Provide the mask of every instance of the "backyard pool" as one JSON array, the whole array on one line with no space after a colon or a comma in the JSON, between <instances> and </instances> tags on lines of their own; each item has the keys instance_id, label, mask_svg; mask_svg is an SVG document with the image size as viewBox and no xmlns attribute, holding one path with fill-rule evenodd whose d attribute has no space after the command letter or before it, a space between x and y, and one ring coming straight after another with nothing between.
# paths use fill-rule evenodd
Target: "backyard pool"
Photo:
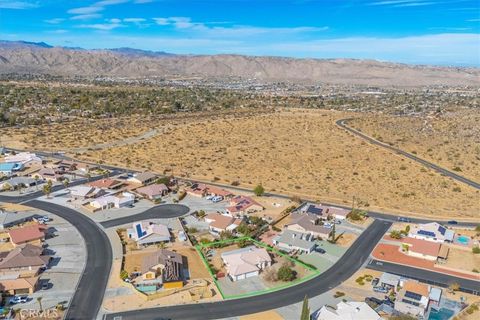
<instances>
[{"instance_id":1,"label":"backyard pool","mask_svg":"<svg viewBox=\"0 0 480 320\"><path fill-rule=\"evenodd\" d=\"M438 310L432 308L429 315L428 320L447 320L451 318L454 314L454 311L445 308L441 308Z\"/></svg>"},{"instance_id":2,"label":"backyard pool","mask_svg":"<svg viewBox=\"0 0 480 320\"><path fill-rule=\"evenodd\" d=\"M468 245L470 239L468 238L470 237L465 236L461 235L463 236L459 236L457 239L457 241L464 245Z\"/></svg>"}]
</instances>

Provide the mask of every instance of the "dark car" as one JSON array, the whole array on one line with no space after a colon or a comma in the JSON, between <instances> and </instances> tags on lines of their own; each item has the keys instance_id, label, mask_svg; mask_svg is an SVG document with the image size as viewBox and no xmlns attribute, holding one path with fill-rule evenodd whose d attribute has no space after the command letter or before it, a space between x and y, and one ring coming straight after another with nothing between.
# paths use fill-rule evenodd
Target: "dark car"
<instances>
[{"instance_id":1,"label":"dark car","mask_svg":"<svg viewBox=\"0 0 480 320\"><path fill-rule=\"evenodd\" d=\"M382 301L382 303L391 307L394 308L394 304L395 306L394 302L390 301L392 300L386 299Z\"/></svg>"},{"instance_id":2,"label":"dark car","mask_svg":"<svg viewBox=\"0 0 480 320\"><path fill-rule=\"evenodd\" d=\"M317 247L316 246L315 251L321 254L325 254L326 252L324 249Z\"/></svg>"},{"instance_id":3,"label":"dark car","mask_svg":"<svg viewBox=\"0 0 480 320\"><path fill-rule=\"evenodd\" d=\"M365 303L366 303L371 306L373 305L375 307L382 304L382 300L379 299L374 297L366 297L365 299Z\"/></svg>"},{"instance_id":4,"label":"dark car","mask_svg":"<svg viewBox=\"0 0 480 320\"><path fill-rule=\"evenodd\" d=\"M458 223L458 222L454 220L451 220L446 223L453 225L457 225Z\"/></svg>"}]
</instances>

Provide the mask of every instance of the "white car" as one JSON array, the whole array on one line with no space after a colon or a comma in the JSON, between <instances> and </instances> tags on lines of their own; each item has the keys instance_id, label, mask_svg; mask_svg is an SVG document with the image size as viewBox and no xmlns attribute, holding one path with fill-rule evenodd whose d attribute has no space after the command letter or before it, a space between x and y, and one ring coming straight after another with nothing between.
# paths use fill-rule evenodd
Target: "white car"
<instances>
[{"instance_id":1,"label":"white car","mask_svg":"<svg viewBox=\"0 0 480 320\"><path fill-rule=\"evenodd\" d=\"M211 201L215 203L219 202L223 200L223 197L221 196L216 196L212 198Z\"/></svg>"},{"instance_id":2,"label":"white car","mask_svg":"<svg viewBox=\"0 0 480 320\"><path fill-rule=\"evenodd\" d=\"M206 200L211 200L216 196L211 195L207 195L209 196L206 196Z\"/></svg>"}]
</instances>

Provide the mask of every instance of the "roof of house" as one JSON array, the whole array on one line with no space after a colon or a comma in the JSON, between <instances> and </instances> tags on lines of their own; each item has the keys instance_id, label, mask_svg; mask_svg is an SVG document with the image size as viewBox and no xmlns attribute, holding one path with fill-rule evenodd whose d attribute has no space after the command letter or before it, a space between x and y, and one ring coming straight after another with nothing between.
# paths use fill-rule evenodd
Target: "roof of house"
<instances>
[{"instance_id":1,"label":"roof of house","mask_svg":"<svg viewBox=\"0 0 480 320\"><path fill-rule=\"evenodd\" d=\"M36 267L42 266L48 263L51 256L43 255L43 248L29 244L27 244L20 247L15 248L9 252L4 252L0 253L0 269L6 269L24 267Z\"/></svg>"},{"instance_id":2,"label":"roof of house","mask_svg":"<svg viewBox=\"0 0 480 320\"><path fill-rule=\"evenodd\" d=\"M308 213L291 213L291 222L286 226L294 225L296 224L303 228L305 231L324 234L329 234L331 231L331 229L327 228L322 225L318 224L319 220L318 216L314 214Z\"/></svg>"},{"instance_id":3,"label":"roof of house","mask_svg":"<svg viewBox=\"0 0 480 320\"><path fill-rule=\"evenodd\" d=\"M103 188L105 188L107 189L117 187L123 184L123 182L118 180L107 178L108 179L103 179L91 182L91 183L88 184L92 187Z\"/></svg>"},{"instance_id":4,"label":"roof of house","mask_svg":"<svg viewBox=\"0 0 480 320\"><path fill-rule=\"evenodd\" d=\"M402 289L414 293L427 297L429 296L429 289L428 285L412 280L408 280L406 281L405 281Z\"/></svg>"},{"instance_id":5,"label":"roof of house","mask_svg":"<svg viewBox=\"0 0 480 320\"><path fill-rule=\"evenodd\" d=\"M149 180L155 179L157 176L156 174L149 172L141 172L143 173L138 173L138 174L134 176L134 179L139 181L142 183L143 183Z\"/></svg>"},{"instance_id":6,"label":"roof of house","mask_svg":"<svg viewBox=\"0 0 480 320\"><path fill-rule=\"evenodd\" d=\"M170 232L167 226L160 224L151 223L147 221L137 222L133 223L133 228L129 230L134 234L134 238L138 240L144 239L153 235L157 235L161 237L170 238L171 236Z\"/></svg>"},{"instance_id":7,"label":"roof of house","mask_svg":"<svg viewBox=\"0 0 480 320\"><path fill-rule=\"evenodd\" d=\"M341 208L323 205L319 206L323 209L323 213L326 215L334 215L346 217L350 212L350 210L345 209Z\"/></svg>"},{"instance_id":8,"label":"roof of house","mask_svg":"<svg viewBox=\"0 0 480 320\"><path fill-rule=\"evenodd\" d=\"M143 194L149 197L153 197L159 195L161 195L168 190L167 186L164 184L154 184L143 187L141 187L135 190L138 193Z\"/></svg>"},{"instance_id":9,"label":"roof of house","mask_svg":"<svg viewBox=\"0 0 480 320\"><path fill-rule=\"evenodd\" d=\"M218 229L225 230L231 225L234 224L237 226L239 226L242 220L241 219L237 219L231 216L219 214L220 213L210 213L204 218L207 220L212 220L209 225L214 228Z\"/></svg>"},{"instance_id":10,"label":"roof of house","mask_svg":"<svg viewBox=\"0 0 480 320\"><path fill-rule=\"evenodd\" d=\"M439 243L418 239L407 237L402 239L402 243L409 245L409 250L413 252L419 253L425 255L437 257L441 246Z\"/></svg>"},{"instance_id":11,"label":"roof of house","mask_svg":"<svg viewBox=\"0 0 480 320\"><path fill-rule=\"evenodd\" d=\"M7 183L14 187L18 186L19 184L30 185L34 184L35 182L36 181L32 178L28 177L14 177L7 180L1 182L3 183Z\"/></svg>"},{"instance_id":12,"label":"roof of house","mask_svg":"<svg viewBox=\"0 0 480 320\"><path fill-rule=\"evenodd\" d=\"M32 161L37 161L41 162L42 161L40 157L38 157L35 153L25 152L21 152L14 155L9 155L5 157L4 161L7 162L15 162L26 163Z\"/></svg>"},{"instance_id":13,"label":"roof of house","mask_svg":"<svg viewBox=\"0 0 480 320\"><path fill-rule=\"evenodd\" d=\"M306 250L311 250L315 246L315 242L312 236L309 234L295 231L286 229L281 235L277 236L274 240L275 241L296 247Z\"/></svg>"},{"instance_id":14,"label":"roof of house","mask_svg":"<svg viewBox=\"0 0 480 320\"><path fill-rule=\"evenodd\" d=\"M430 222L432 223L421 224L417 226L415 225L412 227L411 232L413 234L422 235L420 236L431 238L444 239L452 242L455 234L454 231L448 229L440 224L436 222Z\"/></svg>"},{"instance_id":15,"label":"roof of house","mask_svg":"<svg viewBox=\"0 0 480 320\"><path fill-rule=\"evenodd\" d=\"M438 253L438 257L443 259L447 259L449 252L449 247L445 246L446 245L442 245L441 244L440 249Z\"/></svg>"},{"instance_id":16,"label":"roof of house","mask_svg":"<svg viewBox=\"0 0 480 320\"><path fill-rule=\"evenodd\" d=\"M254 246L249 246L244 248L243 248L225 252L221 254L222 258L228 266L228 271L232 276L236 276L247 273L260 270L257 265L264 262L271 262L272 260L268 252L263 248L258 248Z\"/></svg>"},{"instance_id":17,"label":"roof of house","mask_svg":"<svg viewBox=\"0 0 480 320\"><path fill-rule=\"evenodd\" d=\"M175 252L168 250L164 249L160 249L142 257L140 272L144 273L148 271L153 267L160 264L165 265L167 261L172 261L179 264L183 264L183 256Z\"/></svg>"},{"instance_id":18,"label":"roof of house","mask_svg":"<svg viewBox=\"0 0 480 320\"><path fill-rule=\"evenodd\" d=\"M432 287L430 289L429 295L429 299L436 301L440 301L442 293L442 290L440 288Z\"/></svg>"},{"instance_id":19,"label":"roof of house","mask_svg":"<svg viewBox=\"0 0 480 320\"><path fill-rule=\"evenodd\" d=\"M47 227L43 225L36 224L20 228L13 229L8 231L11 242L15 244L21 244L26 242L44 238L46 231Z\"/></svg>"},{"instance_id":20,"label":"roof of house","mask_svg":"<svg viewBox=\"0 0 480 320\"><path fill-rule=\"evenodd\" d=\"M313 319L320 320L378 320L382 319L375 310L370 307L367 303L363 302L344 302L342 301L337 304L336 308L330 307L332 306L325 305L314 315Z\"/></svg>"},{"instance_id":21,"label":"roof of house","mask_svg":"<svg viewBox=\"0 0 480 320\"><path fill-rule=\"evenodd\" d=\"M218 196L228 197L233 195L233 193L224 189L218 187L212 186L207 186L207 192L214 194Z\"/></svg>"},{"instance_id":22,"label":"roof of house","mask_svg":"<svg viewBox=\"0 0 480 320\"><path fill-rule=\"evenodd\" d=\"M27 289L34 288L36 285L38 281L39 277L38 276L36 277L22 278L10 279L6 279L0 280L0 291L6 291L23 289Z\"/></svg>"},{"instance_id":23,"label":"roof of house","mask_svg":"<svg viewBox=\"0 0 480 320\"><path fill-rule=\"evenodd\" d=\"M228 211L232 213L244 211L253 206L257 206L263 208L261 205L250 197L246 196L238 195L240 196L233 197L230 201L230 206L226 208Z\"/></svg>"},{"instance_id":24,"label":"roof of house","mask_svg":"<svg viewBox=\"0 0 480 320\"><path fill-rule=\"evenodd\" d=\"M399 284L401 277L397 275L385 272L380 276L379 281L379 283L382 284L384 283L392 286L396 286Z\"/></svg>"},{"instance_id":25,"label":"roof of house","mask_svg":"<svg viewBox=\"0 0 480 320\"><path fill-rule=\"evenodd\" d=\"M35 215L30 212L26 211L18 212L19 213L1 210L0 211L0 225L8 225L22 222L23 221L31 218Z\"/></svg>"}]
</instances>

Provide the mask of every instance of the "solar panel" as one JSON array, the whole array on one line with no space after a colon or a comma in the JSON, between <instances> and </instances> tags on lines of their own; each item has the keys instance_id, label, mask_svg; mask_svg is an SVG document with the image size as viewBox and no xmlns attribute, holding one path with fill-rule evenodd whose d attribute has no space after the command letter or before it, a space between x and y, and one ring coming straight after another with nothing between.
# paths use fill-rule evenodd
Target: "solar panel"
<instances>
[{"instance_id":1,"label":"solar panel","mask_svg":"<svg viewBox=\"0 0 480 320\"><path fill-rule=\"evenodd\" d=\"M141 224L139 223L135 226L137 234L137 238L140 238L146 234L146 231L143 231L142 228Z\"/></svg>"},{"instance_id":2,"label":"solar panel","mask_svg":"<svg viewBox=\"0 0 480 320\"><path fill-rule=\"evenodd\" d=\"M438 231L443 235L445 235L446 229L445 227L441 226L439 226Z\"/></svg>"},{"instance_id":3,"label":"solar panel","mask_svg":"<svg viewBox=\"0 0 480 320\"><path fill-rule=\"evenodd\" d=\"M422 296L419 294L408 291L407 292L406 290L405 297L413 299L419 301L421 300Z\"/></svg>"},{"instance_id":4,"label":"solar panel","mask_svg":"<svg viewBox=\"0 0 480 320\"><path fill-rule=\"evenodd\" d=\"M322 208L318 208L313 205L310 205L308 209L307 208L307 212L308 212L316 214L322 214Z\"/></svg>"},{"instance_id":5,"label":"solar panel","mask_svg":"<svg viewBox=\"0 0 480 320\"><path fill-rule=\"evenodd\" d=\"M420 230L416 233L423 235L425 235L431 237L435 237L435 233L430 231L422 230Z\"/></svg>"},{"instance_id":6,"label":"solar panel","mask_svg":"<svg viewBox=\"0 0 480 320\"><path fill-rule=\"evenodd\" d=\"M413 305L418 307L420 304L416 302L404 299L402 299L402 302Z\"/></svg>"}]
</instances>

